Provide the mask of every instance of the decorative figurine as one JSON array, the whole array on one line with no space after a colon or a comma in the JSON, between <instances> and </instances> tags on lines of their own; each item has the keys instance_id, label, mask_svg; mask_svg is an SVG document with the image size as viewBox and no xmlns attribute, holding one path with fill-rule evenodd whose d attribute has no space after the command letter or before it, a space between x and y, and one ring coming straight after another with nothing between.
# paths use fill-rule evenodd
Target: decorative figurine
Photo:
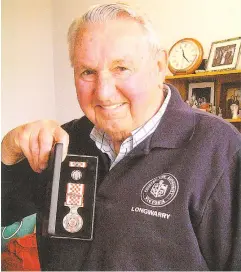
<instances>
[{"instance_id":1,"label":"decorative figurine","mask_svg":"<svg viewBox=\"0 0 241 272\"><path fill-rule=\"evenodd\" d=\"M232 114L232 119L238 119L238 114L239 106L236 104L232 104L230 107Z\"/></svg>"},{"instance_id":2,"label":"decorative figurine","mask_svg":"<svg viewBox=\"0 0 241 272\"><path fill-rule=\"evenodd\" d=\"M213 105L212 108L212 114L216 115L217 114L216 110L216 106Z\"/></svg>"},{"instance_id":3,"label":"decorative figurine","mask_svg":"<svg viewBox=\"0 0 241 272\"><path fill-rule=\"evenodd\" d=\"M221 117L222 117L222 110L219 106L218 112L218 116Z\"/></svg>"}]
</instances>

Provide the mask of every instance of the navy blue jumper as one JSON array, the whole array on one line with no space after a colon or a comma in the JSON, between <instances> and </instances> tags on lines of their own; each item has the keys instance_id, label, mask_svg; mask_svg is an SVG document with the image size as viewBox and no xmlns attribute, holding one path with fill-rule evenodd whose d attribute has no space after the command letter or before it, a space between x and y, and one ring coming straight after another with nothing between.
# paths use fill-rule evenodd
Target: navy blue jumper
<instances>
[{"instance_id":1,"label":"navy blue jumper","mask_svg":"<svg viewBox=\"0 0 241 272\"><path fill-rule=\"evenodd\" d=\"M109 158L99 150L89 136L93 126L86 117L68 123L62 126L70 135L69 153L99 156L98 181L96 203L96 209L93 241L86 241L45 238L41 236L41 215L44 203L46 180L43 174L33 173L26 160L12 166L3 166L2 207L2 223L6 225L37 211L37 239L42 270L183 270L241 270L241 196L240 175L241 135L234 127L215 116L191 108L183 102L177 90L170 85L172 95L166 110L156 131L131 151L128 155L109 171Z\"/></svg>"}]
</instances>

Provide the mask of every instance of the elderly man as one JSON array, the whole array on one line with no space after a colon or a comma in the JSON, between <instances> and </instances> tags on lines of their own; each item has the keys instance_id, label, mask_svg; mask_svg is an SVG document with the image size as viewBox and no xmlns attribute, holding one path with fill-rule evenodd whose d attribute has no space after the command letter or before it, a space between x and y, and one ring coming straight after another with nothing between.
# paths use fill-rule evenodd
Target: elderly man
<instances>
[{"instance_id":1,"label":"elderly man","mask_svg":"<svg viewBox=\"0 0 241 272\"><path fill-rule=\"evenodd\" d=\"M8 224L37 211L37 237L42 270L227 270L241 268L240 233L240 158L241 136L235 128L215 116L191 109L181 98L175 87L163 83L166 70L167 54L158 44L155 34L149 21L143 16L125 4L109 4L94 7L72 24L69 30L69 48L70 58L74 71L75 83L79 104L87 117L72 121L60 127L55 121L38 121L15 128L4 137L2 144L2 156L4 180L3 193L3 216L4 224ZM46 183L42 172L46 168L51 148L55 142L63 142L65 153L99 156L99 163L94 230L94 239L90 241L46 238L40 235Z\"/></svg>"}]
</instances>

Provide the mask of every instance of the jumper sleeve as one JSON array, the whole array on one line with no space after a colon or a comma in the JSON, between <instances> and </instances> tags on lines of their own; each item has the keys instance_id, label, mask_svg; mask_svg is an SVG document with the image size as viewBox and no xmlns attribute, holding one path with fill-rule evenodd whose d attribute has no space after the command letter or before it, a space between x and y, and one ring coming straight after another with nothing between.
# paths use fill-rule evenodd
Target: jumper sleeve
<instances>
[{"instance_id":1,"label":"jumper sleeve","mask_svg":"<svg viewBox=\"0 0 241 272\"><path fill-rule=\"evenodd\" d=\"M237 182L236 180L237 186L236 196L235 207L236 212L234 215L234 220L236 223L236 227L234 228L232 253L230 259L229 269L232 270L236 271L241 270L241 148L238 152L237 174Z\"/></svg>"},{"instance_id":2,"label":"jumper sleeve","mask_svg":"<svg viewBox=\"0 0 241 272\"><path fill-rule=\"evenodd\" d=\"M221 178L214 189L207 203L200 223L196 230L197 237L201 251L207 263L210 270L241 270L241 183L241 151L239 151L232 162L224 170Z\"/></svg>"},{"instance_id":3,"label":"jumper sleeve","mask_svg":"<svg viewBox=\"0 0 241 272\"><path fill-rule=\"evenodd\" d=\"M2 203L1 207L2 213L2 226L6 226L23 218L24 217L40 211L40 213L45 204L46 186L49 179L47 171L43 171L43 173L39 174L34 172L31 168L27 160L26 159L16 164L11 166L4 165L2 162L2 176L1 178L2 182L1 186L2 190ZM62 128L68 132L72 130L76 124L78 120L74 120L70 122L63 125Z\"/></svg>"},{"instance_id":4,"label":"jumper sleeve","mask_svg":"<svg viewBox=\"0 0 241 272\"><path fill-rule=\"evenodd\" d=\"M2 222L2 226L9 225L23 218L24 217L37 212L38 209L44 204L45 184L44 175L40 175L34 172L30 167L26 159L12 166L7 166L2 163L1 168L1 178L2 182L1 187L1 202ZM42 176L42 179L39 177Z\"/></svg>"}]
</instances>

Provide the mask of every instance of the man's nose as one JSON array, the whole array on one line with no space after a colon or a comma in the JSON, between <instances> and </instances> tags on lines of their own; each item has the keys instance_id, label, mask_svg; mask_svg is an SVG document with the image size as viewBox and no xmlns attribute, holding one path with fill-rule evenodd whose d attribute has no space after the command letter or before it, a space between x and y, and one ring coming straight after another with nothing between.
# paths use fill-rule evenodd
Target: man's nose
<instances>
[{"instance_id":1,"label":"man's nose","mask_svg":"<svg viewBox=\"0 0 241 272\"><path fill-rule=\"evenodd\" d=\"M116 90L115 84L115 80L112 74L108 71L104 71L99 73L96 81L95 90L95 97L100 101L106 101L110 100L115 96Z\"/></svg>"}]
</instances>

